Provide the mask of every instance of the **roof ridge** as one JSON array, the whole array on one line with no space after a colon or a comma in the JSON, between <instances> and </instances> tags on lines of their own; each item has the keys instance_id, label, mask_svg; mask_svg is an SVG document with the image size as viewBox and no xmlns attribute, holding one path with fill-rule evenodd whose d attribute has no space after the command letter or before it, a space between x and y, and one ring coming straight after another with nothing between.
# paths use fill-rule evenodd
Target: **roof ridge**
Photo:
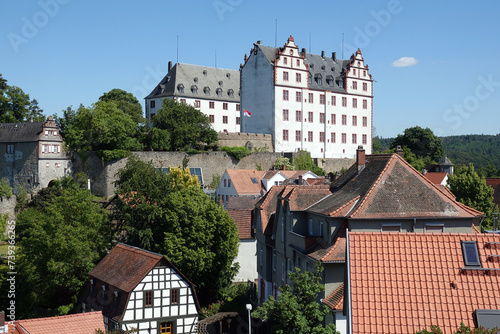
<instances>
[{"instance_id":1,"label":"roof ridge","mask_svg":"<svg viewBox=\"0 0 500 334\"><path fill-rule=\"evenodd\" d=\"M353 202L356 202L361 196L362 195L358 195L343 205L333 212L329 214L329 216L333 216L336 213L340 211L344 208L346 207ZM354 206L357 203L354 203L353 208ZM350 211L347 213L348 214Z\"/></svg>"},{"instance_id":2,"label":"roof ridge","mask_svg":"<svg viewBox=\"0 0 500 334\"><path fill-rule=\"evenodd\" d=\"M54 320L56 319L65 318L78 317L91 315L98 314L102 314L102 311L93 311L89 312L79 313L63 315L50 317L37 318L25 319L20 319L15 321L18 322L27 322L44 321L48 319Z\"/></svg>"},{"instance_id":3,"label":"roof ridge","mask_svg":"<svg viewBox=\"0 0 500 334\"><path fill-rule=\"evenodd\" d=\"M120 242L116 244L115 247L123 248L123 249L137 253L144 253L145 256L148 256L159 260L163 258L165 256L164 255L150 251L134 246L128 245Z\"/></svg>"}]
</instances>

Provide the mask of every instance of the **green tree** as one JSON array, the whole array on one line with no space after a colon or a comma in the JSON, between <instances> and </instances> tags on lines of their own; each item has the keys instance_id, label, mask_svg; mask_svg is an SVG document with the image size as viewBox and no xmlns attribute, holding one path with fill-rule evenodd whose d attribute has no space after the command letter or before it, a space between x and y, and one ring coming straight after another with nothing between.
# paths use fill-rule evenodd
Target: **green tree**
<instances>
[{"instance_id":1,"label":"green tree","mask_svg":"<svg viewBox=\"0 0 500 334\"><path fill-rule=\"evenodd\" d=\"M482 326L475 328L471 329L470 327L464 325L462 322L460 326L455 333L456 334L496 334L500 333L500 329L496 327L492 329L487 329ZM431 331L424 329L420 331L416 332L416 334L442 334L442 330L438 326L434 325L431 326Z\"/></svg>"},{"instance_id":2,"label":"green tree","mask_svg":"<svg viewBox=\"0 0 500 334\"><path fill-rule=\"evenodd\" d=\"M18 305L23 316L38 315L39 310L44 310L50 314L63 314L69 311L76 301L77 295L87 277L89 272L102 257L111 242L111 226L108 212L100 207L88 191L81 188L77 183L68 179L56 185L60 193L47 197L47 201L40 205L34 205L19 213L16 220L16 225L18 253L19 282Z\"/></svg>"},{"instance_id":3,"label":"green tree","mask_svg":"<svg viewBox=\"0 0 500 334\"><path fill-rule=\"evenodd\" d=\"M485 178L481 176L474 170L474 166L471 164L461 166L454 174L450 175L448 179L448 185L451 191L456 197L458 201L485 214L485 218L482 225L482 230L491 230L493 225L492 213L498 212L498 206L493 203L493 196L494 192L493 188L486 185Z\"/></svg>"},{"instance_id":4,"label":"green tree","mask_svg":"<svg viewBox=\"0 0 500 334\"><path fill-rule=\"evenodd\" d=\"M0 72L0 91L1 91L7 88L8 84L7 86L7 80L3 78L2 74Z\"/></svg>"},{"instance_id":5,"label":"green tree","mask_svg":"<svg viewBox=\"0 0 500 334\"><path fill-rule=\"evenodd\" d=\"M301 271L297 268L288 275L292 282L292 286L286 285L279 288L281 293L276 301L272 296L262 305L252 312L252 317L256 318L260 318L270 323L272 327L272 333L284 334L293 333L337 333L334 325L323 326L322 322L325 316L329 311L328 307L317 302L318 294L324 290L324 286L321 282L321 272L324 270L320 263L316 264L315 272Z\"/></svg>"},{"instance_id":6,"label":"green tree","mask_svg":"<svg viewBox=\"0 0 500 334\"><path fill-rule=\"evenodd\" d=\"M282 170L284 166L286 169L287 170L294 170L295 166L291 163L289 158L282 156L280 156L274 161L273 166L276 170Z\"/></svg>"},{"instance_id":7,"label":"green tree","mask_svg":"<svg viewBox=\"0 0 500 334\"><path fill-rule=\"evenodd\" d=\"M41 122L45 120L45 117L43 113L44 110L39 107L38 102L36 99L32 99L29 106L29 119L31 119L35 122Z\"/></svg>"},{"instance_id":8,"label":"green tree","mask_svg":"<svg viewBox=\"0 0 500 334\"><path fill-rule=\"evenodd\" d=\"M6 197L10 197L13 195L12 190L8 181L5 177L0 180L0 198L5 196Z\"/></svg>"},{"instance_id":9,"label":"green tree","mask_svg":"<svg viewBox=\"0 0 500 334\"><path fill-rule=\"evenodd\" d=\"M325 175L325 174L324 170L316 165L311 157L310 153L306 151L301 151L294 155L293 159L294 169L297 170L309 170L316 174L317 175Z\"/></svg>"},{"instance_id":10,"label":"green tree","mask_svg":"<svg viewBox=\"0 0 500 334\"><path fill-rule=\"evenodd\" d=\"M141 105L137 99L133 94L120 89L115 88L99 97L99 101L112 101L116 103L118 108L128 115L137 123L144 123L145 119L143 118L143 114Z\"/></svg>"},{"instance_id":11,"label":"green tree","mask_svg":"<svg viewBox=\"0 0 500 334\"><path fill-rule=\"evenodd\" d=\"M230 283L239 266L231 264L237 254L239 237L236 225L224 209L211 200L200 188L196 177L191 176L188 169L170 168L169 174L165 174L150 163L145 163L130 156L125 167L118 172L117 189L118 199L115 211L115 217L122 235L126 237L124 241L129 244L164 254L182 272L196 285L202 302L208 303L218 297L221 290Z\"/></svg>"},{"instance_id":12,"label":"green tree","mask_svg":"<svg viewBox=\"0 0 500 334\"><path fill-rule=\"evenodd\" d=\"M408 147L417 157L422 158L430 157L431 160L437 162L444 156L444 151L441 139L434 135L434 133L428 128L424 129L418 126L405 129L403 134L396 137L391 144L391 149L395 149L397 146Z\"/></svg>"},{"instance_id":13,"label":"green tree","mask_svg":"<svg viewBox=\"0 0 500 334\"><path fill-rule=\"evenodd\" d=\"M201 149L203 145L210 145L216 143L218 139L217 132L212 128L209 117L193 107L183 103L178 103L172 99L165 99L161 108L155 117L153 123L153 127L164 130L167 130L170 134L170 148L177 151L181 150L196 149Z\"/></svg>"},{"instance_id":14,"label":"green tree","mask_svg":"<svg viewBox=\"0 0 500 334\"><path fill-rule=\"evenodd\" d=\"M30 100L29 95L23 92L21 88L15 86L11 86L7 85L5 89L0 91L2 93L0 96L0 122L8 123L23 122L28 121L30 112L29 109L30 104Z\"/></svg>"}]
</instances>

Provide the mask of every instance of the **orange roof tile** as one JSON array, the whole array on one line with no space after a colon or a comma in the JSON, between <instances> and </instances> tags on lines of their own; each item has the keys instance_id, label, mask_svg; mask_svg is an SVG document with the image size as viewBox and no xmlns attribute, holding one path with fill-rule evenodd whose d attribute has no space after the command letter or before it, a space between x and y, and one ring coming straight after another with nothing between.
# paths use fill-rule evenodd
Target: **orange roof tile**
<instances>
[{"instance_id":1,"label":"orange roof tile","mask_svg":"<svg viewBox=\"0 0 500 334\"><path fill-rule=\"evenodd\" d=\"M252 221L252 211L255 206L257 200L249 197L230 197L227 204L226 209L229 215L236 223L238 227L239 234L240 240L247 239L253 239L252 231L251 227Z\"/></svg>"},{"instance_id":2,"label":"orange roof tile","mask_svg":"<svg viewBox=\"0 0 500 334\"><path fill-rule=\"evenodd\" d=\"M424 176L435 185L440 185L446 177L449 174L445 172L427 172Z\"/></svg>"},{"instance_id":3,"label":"orange roof tile","mask_svg":"<svg viewBox=\"0 0 500 334\"><path fill-rule=\"evenodd\" d=\"M263 189L261 181L262 178L266 172L264 171L259 171L251 169L227 169L226 172L230 178L233 185L236 191L240 196L245 195L260 195L261 190ZM257 183L252 182L252 178L256 178Z\"/></svg>"},{"instance_id":4,"label":"orange roof tile","mask_svg":"<svg viewBox=\"0 0 500 334\"><path fill-rule=\"evenodd\" d=\"M333 310L343 310L344 296L344 283L342 283L335 291L324 299L323 298L323 303Z\"/></svg>"},{"instance_id":5,"label":"orange roof tile","mask_svg":"<svg viewBox=\"0 0 500 334\"><path fill-rule=\"evenodd\" d=\"M412 333L436 324L446 333L455 333L461 322L470 327L474 327L473 313L477 309L500 309L500 263L488 260L490 255L500 255L500 248L486 246L488 242L500 242L500 235L487 234L382 233L360 232L348 232L350 281L353 333ZM499 270L460 270L465 267L460 241L477 241L482 268Z\"/></svg>"},{"instance_id":6,"label":"orange roof tile","mask_svg":"<svg viewBox=\"0 0 500 334\"><path fill-rule=\"evenodd\" d=\"M38 334L51 334L55 333L68 334L93 334L97 328L103 330L105 329L101 310L100 311L92 312L75 314L55 317L21 320L15 321L16 329L19 333Z\"/></svg>"}]
</instances>

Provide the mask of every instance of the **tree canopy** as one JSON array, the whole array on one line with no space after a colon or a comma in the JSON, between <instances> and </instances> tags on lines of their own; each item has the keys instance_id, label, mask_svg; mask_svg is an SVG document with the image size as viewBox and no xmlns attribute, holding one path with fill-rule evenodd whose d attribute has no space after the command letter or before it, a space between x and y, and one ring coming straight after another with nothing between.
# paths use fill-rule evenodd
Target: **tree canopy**
<instances>
[{"instance_id":1,"label":"tree canopy","mask_svg":"<svg viewBox=\"0 0 500 334\"><path fill-rule=\"evenodd\" d=\"M293 160L294 169L297 170L309 170L316 174L317 175L325 175L325 174L324 170L316 165L311 157L310 153L306 151L301 151L294 155Z\"/></svg>"},{"instance_id":2,"label":"tree canopy","mask_svg":"<svg viewBox=\"0 0 500 334\"><path fill-rule=\"evenodd\" d=\"M407 147L418 157L424 159L428 157L431 161L438 162L444 155L444 150L440 139L428 128L424 129L418 126L404 129L404 134L398 136L391 142L391 149L395 149L397 146L401 146L402 148Z\"/></svg>"},{"instance_id":3,"label":"tree canopy","mask_svg":"<svg viewBox=\"0 0 500 334\"><path fill-rule=\"evenodd\" d=\"M116 103L118 108L131 117L134 122L139 123L144 123L145 119L144 119L141 105L135 96L131 93L125 91L121 89L115 88L99 97L99 101L112 101Z\"/></svg>"},{"instance_id":4,"label":"tree canopy","mask_svg":"<svg viewBox=\"0 0 500 334\"><path fill-rule=\"evenodd\" d=\"M161 108L153 119L153 127L163 130L167 130L170 136L170 149L175 151L193 149L199 149L206 145L210 145L216 143L218 139L217 132L212 128L209 117L203 114L202 112L191 106L183 103L179 103L172 99L165 99Z\"/></svg>"},{"instance_id":5,"label":"tree canopy","mask_svg":"<svg viewBox=\"0 0 500 334\"><path fill-rule=\"evenodd\" d=\"M281 293L276 301L271 295L263 305L252 312L252 317L259 318L270 323L272 328L272 332L277 334L300 333L313 333L318 334L325 333L338 333L332 323L325 327L321 324L325 316L330 311L326 305L321 305L317 302L318 294L324 290L324 286L321 282L321 273L324 269L319 262L313 272L305 271L303 272L296 268L288 275L292 282L292 287L287 284L279 288Z\"/></svg>"},{"instance_id":6,"label":"tree canopy","mask_svg":"<svg viewBox=\"0 0 500 334\"><path fill-rule=\"evenodd\" d=\"M44 121L46 117L42 114L43 110L39 108L36 98L30 101L29 95L25 93L21 88L14 86L7 85L7 80L3 78L2 74L0 74L0 123L7 123L26 122L32 119L36 122Z\"/></svg>"},{"instance_id":7,"label":"tree canopy","mask_svg":"<svg viewBox=\"0 0 500 334\"><path fill-rule=\"evenodd\" d=\"M115 217L122 235L126 243L163 254L196 285L202 302L209 302L214 300L223 288L229 284L239 268L231 263L237 255L239 238L236 225L224 209L211 200L200 188L197 178L190 175L189 169L171 168L167 175L150 164L140 161L130 156L126 165L118 174L117 187L118 200L115 211Z\"/></svg>"},{"instance_id":8,"label":"tree canopy","mask_svg":"<svg viewBox=\"0 0 500 334\"><path fill-rule=\"evenodd\" d=\"M451 191L456 197L458 201L485 214L485 218L482 225L482 230L491 230L493 222L492 213L498 212L498 206L493 203L493 198L494 192L493 188L486 185L485 178L481 176L474 170L474 166L471 164L464 165L455 170L454 174L453 174L448 177L448 185Z\"/></svg>"}]
</instances>

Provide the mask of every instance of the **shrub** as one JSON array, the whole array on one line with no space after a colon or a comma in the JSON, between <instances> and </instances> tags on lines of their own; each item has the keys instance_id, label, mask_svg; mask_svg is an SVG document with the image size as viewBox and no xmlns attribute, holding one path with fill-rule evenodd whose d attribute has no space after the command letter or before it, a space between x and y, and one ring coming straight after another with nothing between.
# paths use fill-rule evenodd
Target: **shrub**
<instances>
[{"instance_id":1,"label":"shrub","mask_svg":"<svg viewBox=\"0 0 500 334\"><path fill-rule=\"evenodd\" d=\"M240 160L245 157L252 153L251 152L248 148L244 147L232 147L224 146L219 150L227 152L228 154L236 159Z\"/></svg>"}]
</instances>

